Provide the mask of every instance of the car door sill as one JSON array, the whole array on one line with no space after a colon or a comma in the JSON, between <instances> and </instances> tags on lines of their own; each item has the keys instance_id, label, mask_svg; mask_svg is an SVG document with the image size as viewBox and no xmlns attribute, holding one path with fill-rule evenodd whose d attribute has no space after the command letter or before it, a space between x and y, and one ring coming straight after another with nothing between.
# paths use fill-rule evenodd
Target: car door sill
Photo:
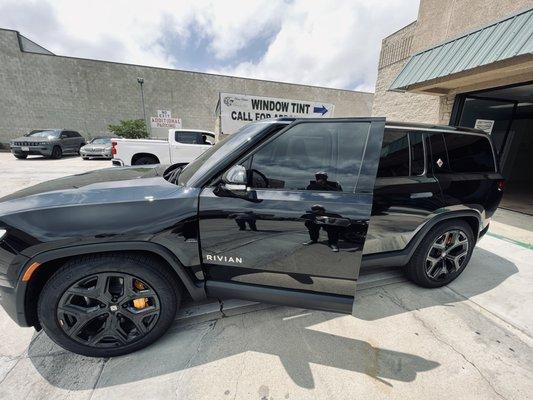
<instances>
[{"instance_id":1,"label":"car door sill","mask_svg":"<svg viewBox=\"0 0 533 400\"><path fill-rule=\"evenodd\" d=\"M273 304L335 312L349 314L352 312L354 297L310 292L239 283L220 281L207 280L205 284L208 297L224 299L239 299L263 302Z\"/></svg>"}]
</instances>

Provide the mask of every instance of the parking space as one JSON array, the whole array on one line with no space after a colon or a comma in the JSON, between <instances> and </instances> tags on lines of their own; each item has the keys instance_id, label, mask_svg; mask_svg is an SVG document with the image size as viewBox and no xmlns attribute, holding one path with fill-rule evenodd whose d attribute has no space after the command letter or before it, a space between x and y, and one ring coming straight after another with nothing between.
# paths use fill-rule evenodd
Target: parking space
<instances>
[{"instance_id":1,"label":"parking space","mask_svg":"<svg viewBox=\"0 0 533 400\"><path fill-rule=\"evenodd\" d=\"M136 397L148 399L176 398L181 399L290 399L329 398L343 399L418 398L502 399L526 399L533 393L533 251L527 241L533 217L517 218L504 212L497 222L498 232L482 239L475 251L470 264L461 277L445 288L429 290L404 282L358 291L356 316L349 316L284 307L246 308L244 312L208 321L176 322L167 335L151 347L127 356L108 359L87 358L67 352L55 345L44 333L16 326L0 308L0 399L118 399ZM8 153L0 153L3 184L0 188L0 196L44 180L110 166L110 161L85 161L78 157L59 160L30 159L17 161ZM524 232L521 240L505 236L517 228Z\"/></svg>"},{"instance_id":2,"label":"parking space","mask_svg":"<svg viewBox=\"0 0 533 400\"><path fill-rule=\"evenodd\" d=\"M4 196L17 190L48 180L53 179L72 174L85 172L96 169L111 167L111 161L107 160L96 160L98 159L84 160L78 156L66 156L61 159L49 159L39 156L30 156L24 160L17 159L9 153L4 152L0 152L0 163L2 176L2 184L0 187L0 197Z\"/></svg>"}]
</instances>

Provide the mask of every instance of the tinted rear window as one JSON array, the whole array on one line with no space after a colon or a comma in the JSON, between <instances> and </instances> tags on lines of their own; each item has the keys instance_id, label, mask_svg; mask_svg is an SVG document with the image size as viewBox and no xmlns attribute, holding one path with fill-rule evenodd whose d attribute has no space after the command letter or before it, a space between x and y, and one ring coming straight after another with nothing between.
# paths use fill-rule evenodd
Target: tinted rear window
<instances>
[{"instance_id":1,"label":"tinted rear window","mask_svg":"<svg viewBox=\"0 0 533 400\"><path fill-rule=\"evenodd\" d=\"M445 135L439 134L431 135L431 142L434 164L441 160L442 166L435 165L436 171L441 172L455 172L459 173L470 172L495 172L495 167L494 160L491 146L488 138L483 136L463 134L449 134Z\"/></svg>"},{"instance_id":2,"label":"tinted rear window","mask_svg":"<svg viewBox=\"0 0 533 400\"><path fill-rule=\"evenodd\" d=\"M204 141L204 135L200 132L199 132L177 131L179 132L175 132L175 140L178 142L186 144L209 144Z\"/></svg>"},{"instance_id":3,"label":"tinted rear window","mask_svg":"<svg viewBox=\"0 0 533 400\"><path fill-rule=\"evenodd\" d=\"M423 174L425 169L424 156L424 149L422 133L416 132L410 132L407 130L385 129L377 175L379 177L398 177L415 176Z\"/></svg>"},{"instance_id":4,"label":"tinted rear window","mask_svg":"<svg viewBox=\"0 0 533 400\"><path fill-rule=\"evenodd\" d=\"M408 133L404 131L389 131L385 130L384 134L377 176L380 177L386 177L409 176L409 146Z\"/></svg>"}]
</instances>

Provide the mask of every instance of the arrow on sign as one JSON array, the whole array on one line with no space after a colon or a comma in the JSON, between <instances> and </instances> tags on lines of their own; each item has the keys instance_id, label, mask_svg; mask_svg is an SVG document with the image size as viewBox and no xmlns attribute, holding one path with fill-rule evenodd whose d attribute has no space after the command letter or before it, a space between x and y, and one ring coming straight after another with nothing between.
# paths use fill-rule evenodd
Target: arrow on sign
<instances>
[{"instance_id":1,"label":"arrow on sign","mask_svg":"<svg viewBox=\"0 0 533 400\"><path fill-rule=\"evenodd\" d=\"M323 115L328 112L327 108L326 107L322 105L321 107L314 107L313 112L316 113L321 113L319 114Z\"/></svg>"}]
</instances>

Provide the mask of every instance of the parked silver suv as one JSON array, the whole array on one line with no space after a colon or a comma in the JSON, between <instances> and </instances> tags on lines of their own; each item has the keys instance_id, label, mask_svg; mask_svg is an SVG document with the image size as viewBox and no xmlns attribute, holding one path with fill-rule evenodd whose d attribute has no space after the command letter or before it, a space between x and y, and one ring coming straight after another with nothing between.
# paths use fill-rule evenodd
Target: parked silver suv
<instances>
[{"instance_id":1,"label":"parked silver suv","mask_svg":"<svg viewBox=\"0 0 533 400\"><path fill-rule=\"evenodd\" d=\"M10 145L12 154L19 159L25 159L29 155L41 155L45 157L57 159L61 158L63 154L79 154L81 147L85 145L86 141L79 133L75 131L56 129L47 129L45 130L35 130L24 136L11 141Z\"/></svg>"}]
</instances>

